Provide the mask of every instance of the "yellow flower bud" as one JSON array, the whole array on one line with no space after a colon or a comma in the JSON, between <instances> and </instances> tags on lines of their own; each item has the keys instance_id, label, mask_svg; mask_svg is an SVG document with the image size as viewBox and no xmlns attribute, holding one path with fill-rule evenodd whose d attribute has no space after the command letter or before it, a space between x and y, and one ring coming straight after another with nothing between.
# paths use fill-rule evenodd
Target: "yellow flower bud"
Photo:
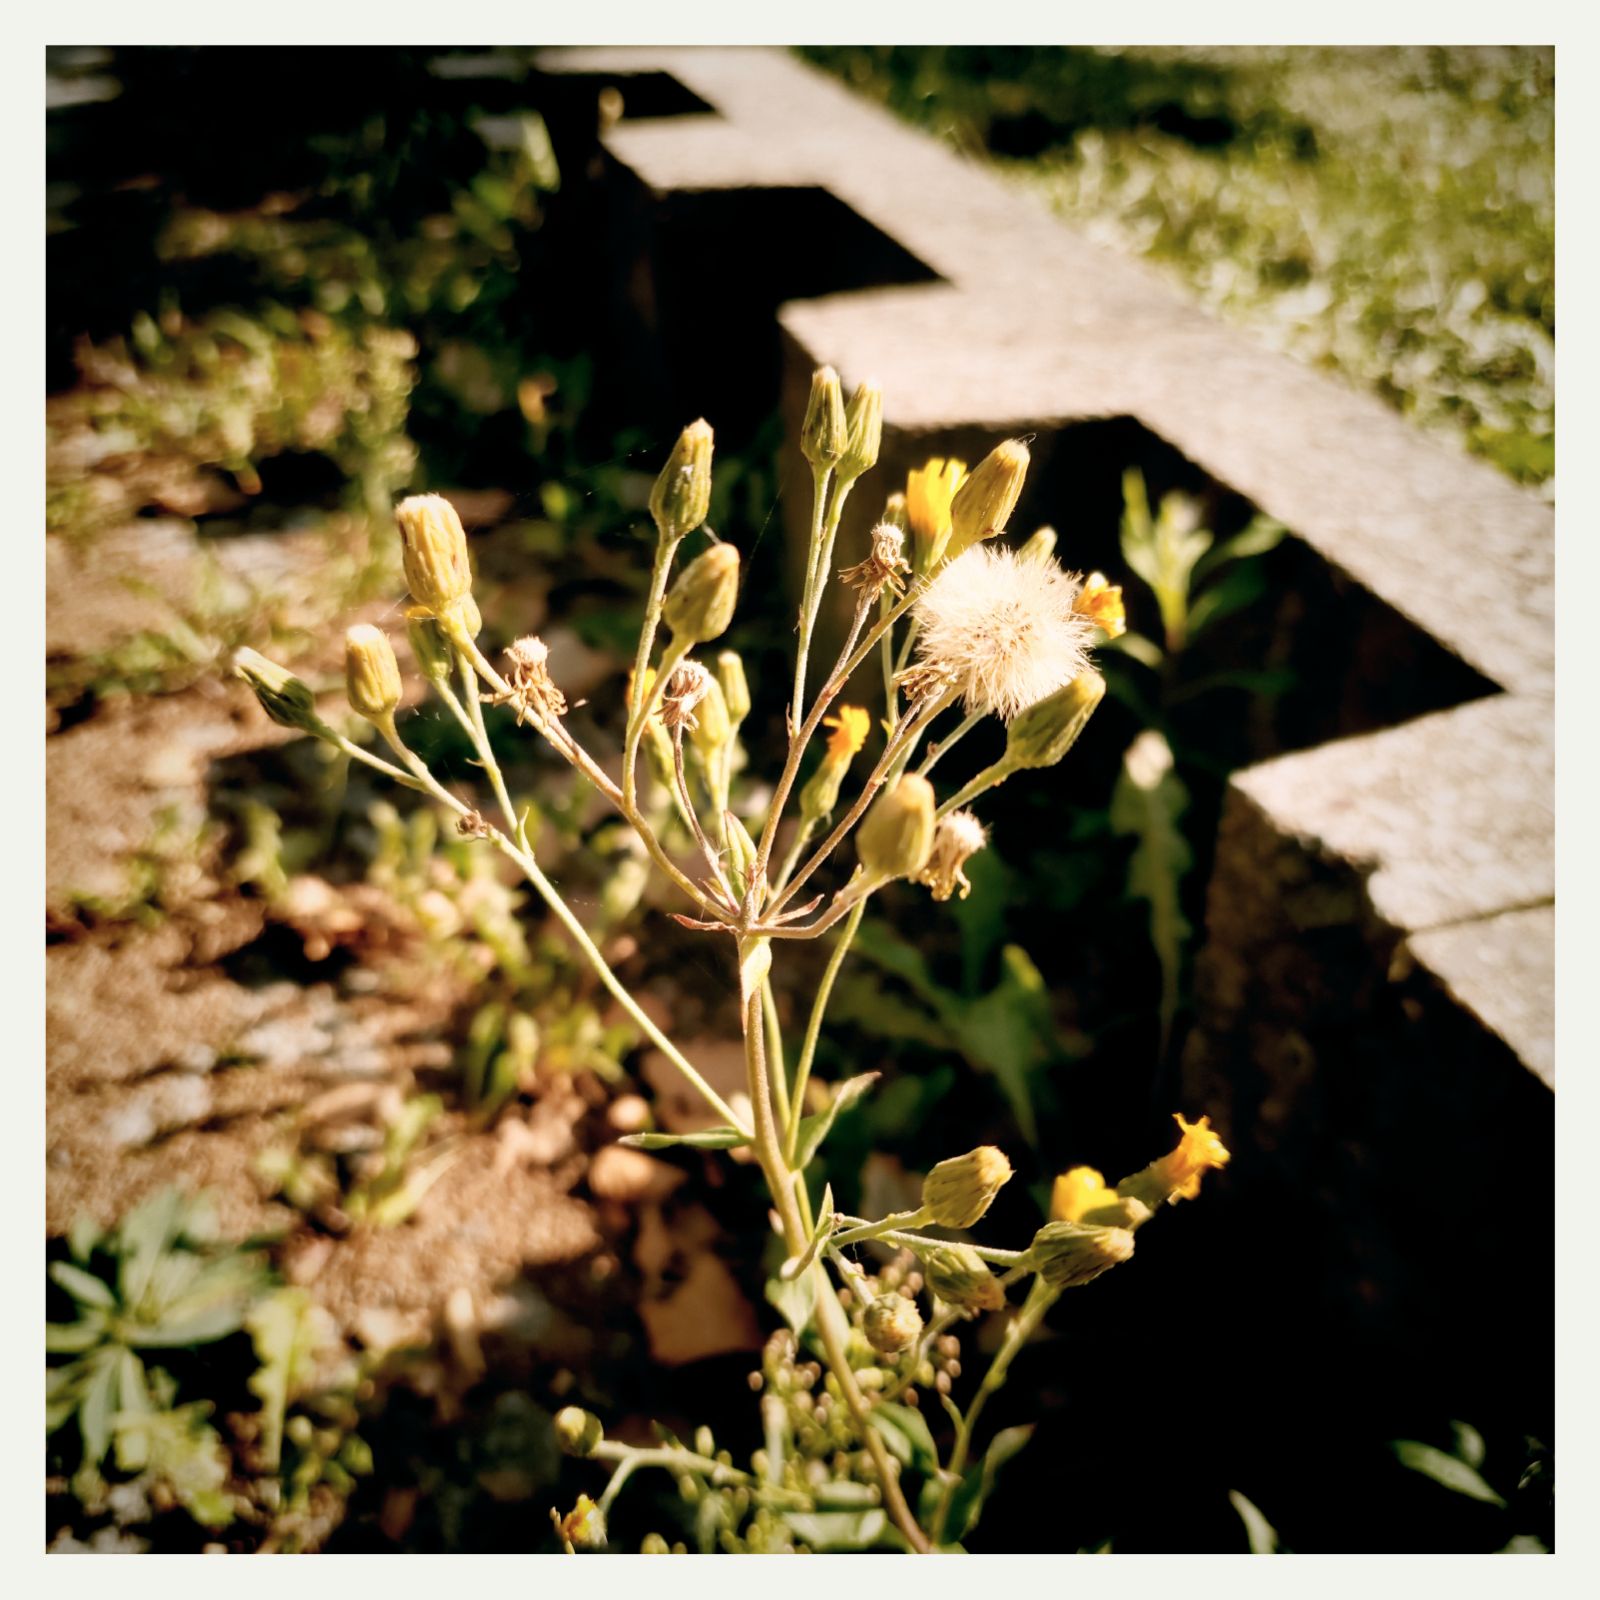
<instances>
[{"instance_id":1,"label":"yellow flower bud","mask_svg":"<svg viewBox=\"0 0 1600 1600\"><path fill-rule=\"evenodd\" d=\"M1026 561L1034 561L1042 564L1050 560L1057 546L1058 539L1055 528L1043 525L1019 547L1017 553L1019 560Z\"/></svg>"},{"instance_id":2,"label":"yellow flower bud","mask_svg":"<svg viewBox=\"0 0 1600 1600\"><path fill-rule=\"evenodd\" d=\"M678 541L704 524L709 509L712 480L713 430L703 418L683 429L652 490L650 498L650 509L662 540Z\"/></svg>"},{"instance_id":3,"label":"yellow flower bud","mask_svg":"<svg viewBox=\"0 0 1600 1600\"><path fill-rule=\"evenodd\" d=\"M704 693L694 708L694 721L688 732L690 741L701 754L709 758L722 749L732 737L732 724L723 690L717 678L707 674Z\"/></svg>"},{"instance_id":4,"label":"yellow flower bud","mask_svg":"<svg viewBox=\"0 0 1600 1600\"><path fill-rule=\"evenodd\" d=\"M1129 1229L1066 1221L1048 1223L1037 1232L1029 1251L1029 1263L1050 1286L1058 1290L1085 1284L1113 1266L1130 1258L1134 1249L1134 1235Z\"/></svg>"},{"instance_id":5,"label":"yellow flower bud","mask_svg":"<svg viewBox=\"0 0 1600 1600\"><path fill-rule=\"evenodd\" d=\"M1057 764L1071 750L1105 693L1105 680L1093 669L1087 669L1066 686L1023 710L1009 725L1004 761L1015 770L1045 768Z\"/></svg>"},{"instance_id":6,"label":"yellow flower bud","mask_svg":"<svg viewBox=\"0 0 1600 1600\"><path fill-rule=\"evenodd\" d=\"M871 877L888 878L915 875L921 871L931 852L936 827L934 790L926 778L916 774L906 774L875 800L858 830L857 847L861 862Z\"/></svg>"},{"instance_id":7,"label":"yellow flower bud","mask_svg":"<svg viewBox=\"0 0 1600 1600\"><path fill-rule=\"evenodd\" d=\"M251 687L266 714L277 724L326 737L331 736L331 730L315 713L315 699L309 686L291 672L249 648L240 648L233 658L235 673Z\"/></svg>"},{"instance_id":8,"label":"yellow flower bud","mask_svg":"<svg viewBox=\"0 0 1600 1600\"><path fill-rule=\"evenodd\" d=\"M1003 533L1020 495L1030 460L1028 448L1018 440L1008 440L995 447L956 491L950 507L951 533L943 555L953 561L974 544Z\"/></svg>"},{"instance_id":9,"label":"yellow flower bud","mask_svg":"<svg viewBox=\"0 0 1600 1600\"><path fill-rule=\"evenodd\" d=\"M465 533L455 507L441 495L432 494L409 497L396 507L395 514L401 535L405 578L414 600L437 616L459 615L460 603L471 593L472 577Z\"/></svg>"},{"instance_id":10,"label":"yellow flower bud","mask_svg":"<svg viewBox=\"0 0 1600 1600\"><path fill-rule=\"evenodd\" d=\"M736 650L726 649L716 656L716 674L723 693L729 718L735 729L748 716L752 703L742 659Z\"/></svg>"},{"instance_id":11,"label":"yellow flower bud","mask_svg":"<svg viewBox=\"0 0 1600 1600\"><path fill-rule=\"evenodd\" d=\"M833 467L844 454L849 440L839 376L832 367L824 366L814 371L810 394L801 432L801 450L806 459L816 467Z\"/></svg>"},{"instance_id":12,"label":"yellow flower bud","mask_svg":"<svg viewBox=\"0 0 1600 1600\"><path fill-rule=\"evenodd\" d=\"M903 534L910 535L912 531L907 506L907 499L905 493L897 492L888 496L880 522L886 522L899 529Z\"/></svg>"},{"instance_id":13,"label":"yellow flower bud","mask_svg":"<svg viewBox=\"0 0 1600 1600\"><path fill-rule=\"evenodd\" d=\"M909 1348L921 1334L924 1320L914 1302L896 1293L878 1296L867 1306L863 1320L863 1328L868 1344L881 1354L894 1354Z\"/></svg>"},{"instance_id":14,"label":"yellow flower bud","mask_svg":"<svg viewBox=\"0 0 1600 1600\"><path fill-rule=\"evenodd\" d=\"M732 619L737 599L740 568L739 555L731 544L717 543L686 567L673 585L664 602L662 616L675 637L692 644L704 643L717 637L725 631Z\"/></svg>"},{"instance_id":15,"label":"yellow flower bud","mask_svg":"<svg viewBox=\"0 0 1600 1600\"><path fill-rule=\"evenodd\" d=\"M742 822L729 811L724 818L728 869L731 883L736 892L742 897L748 890L750 875L754 868L758 852L755 842Z\"/></svg>"},{"instance_id":16,"label":"yellow flower bud","mask_svg":"<svg viewBox=\"0 0 1600 1600\"><path fill-rule=\"evenodd\" d=\"M346 635L346 675L347 695L352 709L369 720L383 722L390 718L400 702L402 691L400 671L393 648L386 634L371 624L360 624L350 628Z\"/></svg>"},{"instance_id":17,"label":"yellow flower bud","mask_svg":"<svg viewBox=\"0 0 1600 1600\"><path fill-rule=\"evenodd\" d=\"M554 1419L554 1428L560 1448L567 1455L582 1458L591 1456L603 1438L603 1427L598 1417L580 1407L568 1406L557 1412Z\"/></svg>"},{"instance_id":18,"label":"yellow flower bud","mask_svg":"<svg viewBox=\"0 0 1600 1600\"><path fill-rule=\"evenodd\" d=\"M999 1190L1012 1177L1012 1167L1002 1151L992 1146L981 1146L963 1155L940 1162L928 1173L923 1186L923 1204L937 1224L951 1228L970 1228L986 1213Z\"/></svg>"},{"instance_id":19,"label":"yellow flower bud","mask_svg":"<svg viewBox=\"0 0 1600 1600\"><path fill-rule=\"evenodd\" d=\"M875 384L865 383L857 388L846 410L846 446L836 468L840 479L853 481L876 465L880 452L882 428L882 392Z\"/></svg>"},{"instance_id":20,"label":"yellow flower bud","mask_svg":"<svg viewBox=\"0 0 1600 1600\"><path fill-rule=\"evenodd\" d=\"M998 1309L1005 1303L1005 1293L999 1281L972 1247L956 1243L937 1245L919 1253L927 1286L939 1298L952 1306L967 1309L990 1311Z\"/></svg>"},{"instance_id":21,"label":"yellow flower bud","mask_svg":"<svg viewBox=\"0 0 1600 1600\"><path fill-rule=\"evenodd\" d=\"M419 605L412 605L406 609L407 635L419 669L429 680L436 683L448 680L455 668L455 646L431 611ZM482 626L481 614L473 597L469 594L460 603L457 615L459 624L468 637L476 637Z\"/></svg>"},{"instance_id":22,"label":"yellow flower bud","mask_svg":"<svg viewBox=\"0 0 1600 1600\"><path fill-rule=\"evenodd\" d=\"M1106 1185L1101 1174L1093 1168L1079 1166L1071 1169L1057 1177L1052 1188L1049 1216L1051 1221L1086 1222L1103 1226L1135 1229L1154 1214L1149 1207L1136 1199L1123 1196Z\"/></svg>"}]
</instances>

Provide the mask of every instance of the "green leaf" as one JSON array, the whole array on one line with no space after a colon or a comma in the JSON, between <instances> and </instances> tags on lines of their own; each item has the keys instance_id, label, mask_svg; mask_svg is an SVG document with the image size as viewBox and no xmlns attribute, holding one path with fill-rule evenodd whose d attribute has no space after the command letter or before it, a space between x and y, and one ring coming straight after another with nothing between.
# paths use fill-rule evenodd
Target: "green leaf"
<instances>
[{"instance_id":1,"label":"green leaf","mask_svg":"<svg viewBox=\"0 0 1600 1600\"><path fill-rule=\"evenodd\" d=\"M1195 598L1190 606L1188 620L1188 637L1192 639L1210 625L1258 600L1266 591L1266 577L1260 565L1253 564L1234 568Z\"/></svg>"},{"instance_id":2,"label":"green leaf","mask_svg":"<svg viewBox=\"0 0 1600 1600\"><path fill-rule=\"evenodd\" d=\"M51 1279L70 1294L79 1304L108 1310L116 1306L116 1298L112 1288L97 1276L68 1262L60 1261L50 1265L49 1272Z\"/></svg>"},{"instance_id":3,"label":"green leaf","mask_svg":"<svg viewBox=\"0 0 1600 1600\"><path fill-rule=\"evenodd\" d=\"M115 1411L120 1368L116 1349L112 1348L99 1351L88 1363L87 1378L78 1409L80 1431L83 1438L85 1463L94 1466L104 1459L112 1438L112 1418Z\"/></svg>"},{"instance_id":4,"label":"green leaf","mask_svg":"<svg viewBox=\"0 0 1600 1600\"><path fill-rule=\"evenodd\" d=\"M618 1142L624 1146L649 1151L666 1149L679 1146L707 1150L722 1150L740 1147L749 1143L748 1138L736 1129L725 1125L680 1135L657 1133L644 1133L624 1136Z\"/></svg>"},{"instance_id":5,"label":"green leaf","mask_svg":"<svg viewBox=\"0 0 1600 1600\"><path fill-rule=\"evenodd\" d=\"M182 1194L176 1187L169 1187L151 1197L127 1216L118 1230L118 1245L121 1255L119 1282L120 1298L129 1309L138 1309L149 1288L159 1260L178 1232L182 1208Z\"/></svg>"},{"instance_id":6,"label":"green leaf","mask_svg":"<svg viewBox=\"0 0 1600 1600\"><path fill-rule=\"evenodd\" d=\"M1455 1448L1453 1453L1473 1468L1481 1468L1486 1452L1485 1443L1480 1433L1469 1424L1455 1419L1451 1424Z\"/></svg>"},{"instance_id":7,"label":"green leaf","mask_svg":"<svg viewBox=\"0 0 1600 1600\"><path fill-rule=\"evenodd\" d=\"M1156 642L1141 634L1129 631L1101 647L1103 651L1115 651L1154 671L1159 671L1165 659L1164 652Z\"/></svg>"},{"instance_id":8,"label":"green leaf","mask_svg":"<svg viewBox=\"0 0 1600 1600\"><path fill-rule=\"evenodd\" d=\"M257 1302L245 1318L260 1365L249 1379L249 1389L262 1400L261 1449L266 1468L276 1472L280 1459L283 1428L288 1405L313 1374L317 1353L327 1339L312 1298L302 1289L285 1287Z\"/></svg>"},{"instance_id":9,"label":"green leaf","mask_svg":"<svg viewBox=\"0 0 1600 1600\"><path fill-rule=\"evenodd\" d=\"M106 1330L103 1323L82 1320L69 1324L46 1324L46 1352L50 1354L79 1354L92 1349L101 1343L106 1337Z\"/></svg>"},{"instance_id":10,"label":"green leaf","mask_svg":"<svg viewBox=\"0 0 1600 1600\"><path fill-rule=\"evenodd\" d=\"M1000 1469L1026 1446L1034 1430L1033 1425L1019 1425L999 1431L991 1442L981 1463L968 1468L952 1498L946 1526L948 1535L955 1539L965 1538L978 1523L985 1503Z\"/></svg>"},{"instance_id":11,"label":"green leaf","mask_svg":"<svg viewBox=\"0 0 1600 1600\"><path fill-rule=\"evenodd\" d=\"M793 1280L785 1280L777 1276L767 1279L765 1286L765 1297L780 1313L797 1338L801 1337L813 1318L815 1307L815 1283L812 1273L808 1272Z\"/></svg>"},{"instance_id":12,"label":"green leaf","mask_svg":"<svg viewBox=\"0 0 1600 1600\"><path fill-rule=\"evenodd\" d=\"M877 1486L850 1480L838 1480L824 1483L810 1492L820 1507L835 1509L857 1509L877 1505L880 1499L880 1491Z\"/></svg>"},{"instance_id":13,"label":"green leaf","mask_svg":"<svg viewBox=\"0 0 1600 1600\"><path fill-rule=\"evenodd\" d=\"M917 1409L896 1403L881 1403L868 1412L868 1421L882 1436L891 1453L904 1464L929 1475L937 1469L938 1461L937 1450L926 1420Z\"/></svg>"},{"instance_id":14,"label":"green leaf","mask_svg":"<svg viewBox=\"0 0 1600 1600\"><path fill-rule=\"evenodd\" d=\"M1507 1502L1468 1463L1420 1440L1391 1440L1390 1448L1402 1466L1432 1479L1443 1487L1473 1499L1504 1508Z\"/></svg>"},{"instance_id":15,"label":"green leaf","mask_svg":"<svg viewBox=\"0 0 1600 1600\"><path fill-rule=\"evenodd\" d=\"M81 1264L87 1264L102 1236L100 1226L93 1216L87 1213L80 1213L73 1221L67 1235L67 1243L73 1259Z\"/></svg>"},{"instance_id":16,"label":"green leaf","mask_svg":"<svg viewBox=\"0 0 1600 1600\"><path fill-rule=\"evenodd\" d=\"M120 1470L143 1473L167 1485L177 1499L197 1522L214 1529L228 1525L234 1518L234 1503L225 1490L230 1471L230 1459L218 1433L204 1420L211 1408L207 1402L196 1402L177 1408L159 1407L135 1416L118 1417L116 1430L117 1464Z\"/></svg>"},{"instance_id":17,"label":"green leaf","mask_svg":"<svg viewBox=\"0 0 1600 1600\"><path fill-rule=\"evenodd\" d=\"M831 1130L838 1116L859 1101L881 1074L871 1072L854 1077L838 1085L825 1111L803 1118L800 1127L794 1166L796 1171L802 1171L814 1157Z\"/></svg>"},{"instance_id":18,"label":"green leaf","mask_svg":"<svg viewBox=\"0 0 1600 1600\"><path fill-rule=\"evenodd\" d=\"M1250 1552L1256 1555L1281 1553L1278 1533L1252 1501L1237 1490L1230 1490L1228 1498L1243 1523L1246 1531Z\"/></svg>"},{"instance_id":19,"label":"green leaf","mask_svg":"<svg viewBox=\"0 0 1600 1600\"><path fill-rule=\"evenodd\" d=\"M1164 1054L1176 1014L1184 945L1191 931L1181 909L1181 883L1192 862L1191 850L1176 822L1188 805L1188 792L1173 770L1171 751L1159 732L1149 728L1137 737L1124 757L1123 769L1112 795L1109 816L1114 832L1133 835L1137 841L1128 869L1128 894L1150 905L1150 936L1162 971L1160 1014Z\"/></svg>"},{"instance_id":20,"label":"green leaf","mask_svg":"<svg viewBox=\"0 0 1600 1600\"><path fill-rule=\"evenodd\" d=\"M1278 546L1287 534L1287 528L1276 520L1259 513L1241 532L1215 546L1195 565L1194 577L1197 582L1223 565L1241 559L1266 554Z\"/></svg>"},{"instance_id":21,"label":"green leaf","mask_svg":"<svg viewBox=\"0 0 1600 1600\"><path fill-rule=\"evenodd\" d=\"M974 1065L995 1075L1025 1140L1031 1145L1037 1142L1037 1128L1030 1084L1032 1073L1050 1057L1054 1034L1047 991L1037 967L1020 945L1006 945L1002 958L1002 980L994 990L963 1007L954 1032L963 1052Z\"/></svg>"},{"instance_id":22,"label":"green leaf","mask_svg":"<svg viewBox=\"0 0 1600 1600\"><path fill-rule=\"evenodd\" d=\"M794 1512L786 1514L786 1520L795 1537L817 1550L864 1550L877 1543L887 1530L887 1516L880 1507L858 1511L850 1511L804 1513Z\"/></svg>"}]
</instances>

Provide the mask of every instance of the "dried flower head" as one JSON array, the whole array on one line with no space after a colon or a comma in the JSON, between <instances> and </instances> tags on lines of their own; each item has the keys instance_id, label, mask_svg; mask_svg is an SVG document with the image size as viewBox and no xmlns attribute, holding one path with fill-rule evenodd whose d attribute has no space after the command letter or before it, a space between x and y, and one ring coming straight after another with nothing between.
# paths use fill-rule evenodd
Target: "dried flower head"
<instances>
[{"instance_id":1,"label":"dried flower head","mask_svg":"<svg viewBox=\"0 0 1600 1600\"><path fill-rule=\"evenodd\" d=\"M931 854L917 881L931 888L934 900L947 901L956 893L964 900L972 887L963 870L966 861L986 844L988 833L971 810L961 809L948 814L938 822Z\"/></svg>"},{"instance_id":2,"label":"dried flower head","mask_svg":"<svg viewBox=\"0 0 1600 1600\"><path fill-rule=\"evenodd\" d=\"M490 704L509 704L515 707L519 726L526 720L551 720L564 714L568 708L564 696L554 684L547 670L548 648L537 636L526 636L513 642L505 651L507 690L490 697Z\"/></svg>"},{"instance_id":3,"label":"dried flower head","mask_svg":"<svg viewBox=\"0 0 1600 1600\"><path fill-rule=\"evenodd\" d=\"M457 833L463 838L486 838L489 832L489 828L482 814L474 808L459 816L455 825Z\"/></svg>"},{"instance_id":4,"label":"dried flower head","mask_svg":"<svg viewBox=\"0 0 1600 1600\"><path fill-rule=\"evenodd\" d=\"M913 1301L897 1293L889 1293L876 1298L867 1307L864 1315L863 1328L868 1344L881 1354L895 1354L911 1346L923 1331L923 1318Z\"/></svg>"},{"instance_id":5,"label":"dried flower head","mask_svg":"<svg viewBox=\"0 0 1600 1600\"><path fill-rule=\"evenodd\" d=\"M994 712L1006 721L1076 678L1088 665L1086 651L1095 636L1095 622L1073 610L1079 584L1053 561L1021 561L1013 551L979 544L944 568L915 606L919 626L917 668L936 670L961 690L968 712Z\"/></svg>"},{"instance_id":6,"label":"dried flower head","mask_svg":"<svg viewBox=\"0 0 1600 1600\"><path fill-rule=\"evenodd\" d=\"M863 601L876 599L886 586L897 596L904 594L904 582L900 574L909 574L911 570L903 555L904 537L900 530L890 522L881 522L873 530L871 536L871 552L865 561L842 570L839 575L842 582L861 591Z\"/></svg>"},{"instance_id":7,"label":"dried flower head","mask_svg":"<svg viewBox=\"0 0 1600 1600\"><path fill-rule=\"evenodd\" d=\"M697 662L685 660L672 672L662 693L661 720L668 729L683 728L687 731L695 728L697 724L695 709L708 694L712 681L709 673Z\"/></svg>"}]
</instances>

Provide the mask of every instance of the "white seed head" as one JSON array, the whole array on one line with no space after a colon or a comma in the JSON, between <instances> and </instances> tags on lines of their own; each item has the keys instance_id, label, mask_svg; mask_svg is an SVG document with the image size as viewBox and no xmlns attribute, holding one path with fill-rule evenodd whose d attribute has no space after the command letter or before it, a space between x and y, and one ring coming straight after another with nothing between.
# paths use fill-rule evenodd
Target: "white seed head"
<instances>
[{"instance_id":1,"label":"white seed head","mask_svg":"<svg viewBox=\"0 0 1600 1600\"><path fill-rule=\"evenodd\" d=\"M992 712L1006 721L1071 681L1088 666L1087 649L1097 633L1092 623L1072 610L1081 581L1065 573L1054 560L1023 560L1012 550L979 543L944 568L917 604L919 664L946 674L963 695L968 712Z\"/></svg>"}]
</instances>

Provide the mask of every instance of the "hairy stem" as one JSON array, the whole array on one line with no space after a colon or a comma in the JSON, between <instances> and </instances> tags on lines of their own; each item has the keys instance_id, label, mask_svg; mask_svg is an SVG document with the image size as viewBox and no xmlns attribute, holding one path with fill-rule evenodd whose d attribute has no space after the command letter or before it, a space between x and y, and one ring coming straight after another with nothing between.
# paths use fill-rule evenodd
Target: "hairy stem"
<instances>
[{"instance_id":1,"label":"hairy stem","mask_svg":"<svg viewBox=\"0 0 1600 1600\"><path fill-rule=\"evenodd\" d=\"M862 919L868 896L863 895L851 910L849 920L839 935L814 998L794 1079L791 1114L786 1132L786 1158L791 1162L795 1159L807 1084L818 1044L822 1023L836 978Z\"/></svg>"},{"instance_id":2,"label":"hairy stem","mask_svg":"<svg viewBox=\"0 0 1600 1600\"><path fill-rule=\"evenodd\" d=\"M641 691L652 653L673 558L681 540L660 537L657 542L647 603L636 652L633 679L635 705L631 708L625 732L622 791L626 809L636 809L636 766L638 747L649 708Z\"/></svg>"}]
</instances>

